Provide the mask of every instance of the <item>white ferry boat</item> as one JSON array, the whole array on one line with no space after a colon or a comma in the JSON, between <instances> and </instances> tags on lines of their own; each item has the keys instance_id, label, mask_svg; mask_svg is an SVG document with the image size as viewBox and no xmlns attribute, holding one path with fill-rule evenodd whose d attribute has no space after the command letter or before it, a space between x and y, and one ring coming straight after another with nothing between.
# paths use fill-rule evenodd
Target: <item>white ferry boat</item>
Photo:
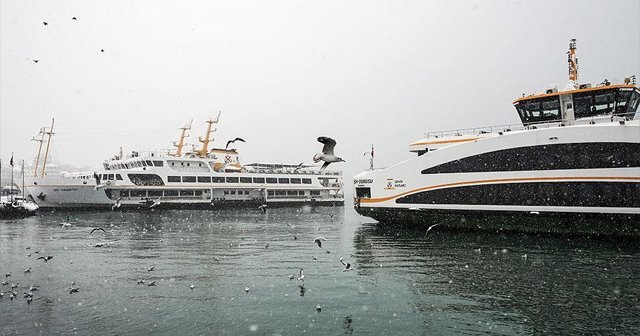
<instances>
[{"instance_id":1,"label":"white ferry boat","mask_svg":"<svg viewBox=\"0 0 640 336\"><path fill-rule=\"evenodd\" d=\"M322 205L344 205L342 171L320 171L316 166L301 164L254 163L243 165L237 150L216 148L209 150L208 146L212 141L213 125L218 123L219 116L207 121L208 125L205 137L199 139L203 147L189 151L183 151L190 124L181 128L180 140L175 144L175 152L157 152L141 153L135 151L128 155L122 153L104 162L101 170L65 174L61 177L48 177L44 169L40 173L37 164L40 154L36 159L35 176L27 179L26 190L41 209L79 209L98 208L111 209L192 208L209 209L226 206L291 205L299 204ZM48 143L53 132L49 131Z\"/></svg>"},{"instance_id":2,"label":"white ferry boat","mask_svg":"<svg viewBox=\"0 0 640 336\"><path fill-rule=\"evenodd\" d=\"M640 120L634 119L640 100L640 92L633 76L625 79L624 83L613 84L606 80L598 85L579 84L575 40L570 40L569 51L570 85L562 91L552 88L540 93L518 98L513 103L523 124L428 133L425 138L410 144L410 151L416 153L416 157L387 168L362 172L354 177L356 212L384 223L410 223L429 226L442 223L442 228L459 229L517 230L541 232L571 232L600 233L604 231L624 235L640 235Z\"/></svg>"}]
</instances>

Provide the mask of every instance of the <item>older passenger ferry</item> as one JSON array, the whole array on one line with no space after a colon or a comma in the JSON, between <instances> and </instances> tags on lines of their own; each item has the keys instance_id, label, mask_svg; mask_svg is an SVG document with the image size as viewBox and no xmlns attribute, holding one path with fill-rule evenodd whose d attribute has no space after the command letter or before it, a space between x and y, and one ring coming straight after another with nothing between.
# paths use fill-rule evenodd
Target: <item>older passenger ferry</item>
<instances>
[{"instance_id":1,"label":"older passenger ferry","mask_svg":"<svg viewBox=\"0 0 640 336\"><path fill-rule=\"evenodd\" d=\"M542 232L563 232L610 233L626 235L640 235L640 121L635 118L640 100L640 91L633 76L625 79L624 83L614 84L606 80L597 85L578 83L578 75L575 40L571 40L568 51L570 83L565 90L553 89L516 99L513 103L523 124L428 133L425 138L410 144L410 150L418 156L385 169L366 171L354 176L356 210L362 215L371 217L383 223L415 223L427 225L442 224L442 228L502 230L507 229Z\"/></svg>"},{"instance_id":2,"label":"older passenger ferry","mask_svg":"<svg viewBox=\"0 0 640 336\"><path fill-rule=\"evenodd\" d=\"M200 149L184 151L187 132L192 128L190 124L183 127L174 152L156 152L142 153L134 151L127 155L122 153L104 162L102 170L64 174L59 177L48 177L45 171L48 148L44 155L44 161L40 171L38 165L41 155L37 155L33 176L27 180L27 192L41 209L54 209L58 208L75 209L98 208L113 209L190 208L202 208L209 209L226 206L287 205L303 204L318 205L342 205L344 201L342 175L340 171L321 171L314 166L303 164L255 163L242 165L237 149L208 148L213 139L212 134L216 129L211 127L218 123L219 116L209 120L205 137L198 140L202 145ZM41 133L40 143L50 144L53 122L51 128Z\"/></svg>"}]
</instances>

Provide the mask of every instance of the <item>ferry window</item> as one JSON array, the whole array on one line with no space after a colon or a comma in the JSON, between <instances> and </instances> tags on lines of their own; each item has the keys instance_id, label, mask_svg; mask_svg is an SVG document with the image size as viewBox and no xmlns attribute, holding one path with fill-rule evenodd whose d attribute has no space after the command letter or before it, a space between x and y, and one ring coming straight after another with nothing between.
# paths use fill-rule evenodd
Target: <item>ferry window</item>
<instances>
[{"instance_id":1,"label":"ferry window","mask_svg":"<svg viewBox=\"0 0 640 336\"><path fill-rule=\"evenodd\" d=\"M320 191L318 190L311 190L310 193L311 196L318 196L320 195Z\"/></svg>"},{"instance_id":2,"label":"ferry window","mask_svg":"<svg viewBox=\"0 0 640 336\"><path fill-rule=\"evenodd\" d=\"M575 104L574 114L576 118L580 118L587 117L591 115L591 108L593 105L593 96L588 92L586 93L577 93L573 95L573 99Z\"/></svg>"},{"instance_id":3,"label":"ferry window","mask_svg":"<svg viewBox=\"0 0 640 336\"><path fill-rule=\"evenodd\" d=\"M616 98L615 108L614 113L618 115L618 114L622 114L626 113L627 105L629 101L630 96L631 98L632 91L618 91Z\"/></svg>"},{"instance_id":4,"label":"ferry window","mask_svg":"<svg viewBox=\"0 0 640 336\"><path fill-rule=\"evenodd\" d=\"M195 190L194 193L195 196L202 196L203 192L202 190Z\"/></svg>"},{"instance_id":5,"label":"ferry window","mask_svg":"<svg viewBox=\"0 0 640 336\"><path fill-rule=\"evenodd\" d=\"M274 191L272 190L268 190L268 196L273 196L274 195Z\"/></svg>"},{"instance_id":6,"label":"ferry window","mask_svg":"<svg viewBox=\"0 0 640 336\"><path fill-rule=\"evenodd\" d=\"M181 182L181 177L179 176L168 176L167 178L168 182Z\"/></svg>"},{"instance_id":7,"label":"ferry window","mask_svg":"<svg viewBox=\"0 0 640 336\"><path fill-rule=\"evenodd\" d=\"M153 164L151 160L146 160L146 165L149 166L153 166Z\"/></svg>"},{"instance_id":8,"label":"ferry window","mask_svg":"<svg viewBox=\"0 0 640 336\"><path fill-rule=\"evenodd\" d=\"M236 191L235 190L231 190L230 193L231 195L235 195L236 193Z\"/></svg>"},{"instance_id":9,"label":"ferry window","mask_svg":"<svg viewBox=\"0 0 640 336\"><path fill-rule=\"evenodd\" d=\"M123 179L121 175L122 174L117 174L116 175L115 174L116 180L123 180Z\"/></svg>"},{"instance_id":10,"label":"ferry window","mask_svg":"<svg viewBox=\"0 0 640 336\"><path fill-rule=\"evenodd\" d=\"M559 99L554 99L552 100L543 101L542 104L542 115L546 120L547 118L552 119L559 120L560 118L560 106Z\"/></svg>"},{"instance_id":11,"label":"ferry window","mask_svg":"<svg viewBox=\"0 0 640 336\"><path fill-rule=\"evenodd\" d=\"M141 161L143 167L146 167L147 165L148 164L144 161Z\"/></svg>"},{"instance_id":12,"label":"ferry window","mask_svg":"<svg viewBox=\"0 0 640 336\"><path fill-rule=\"evenodd\" d=\"M225 190L224 193L226 195L230 194L229 193L229 191Z\"/></svg>"},{"instance_id":13,"label":"ferry window","mask_svg":"<svg viewBox=\"0 0 640 336\"><path fill-rule=\"evenodd\" d=\"M146 190L131 190L131 197L146 197Z\"/></svg>"},{"instance_id":14,"label":"ferry window","mask_svg":"<svg viewBox=\"0 0 640 336\"><path fill-rule=\"evenodd\" d=\"M278 183L283 184L289 184L290 182L289 183L289 178L278 178Z\"/></svg>"},{"instance_id":15,"label":"ferry window","mask_svg":"<svg viewBox=\"0 0 640 336\"><path fill-rule=\"evenodd\" d=\"M637 92L633 92L633 93L630 100L629 105L627 112L632 114L636 112L638 105L640 101L640 96Z\"/></svg>"},{"instance_id":16,"label":"ferry window","mask_svg":"<svg viewBox=\"0 0 640 336\"><path fill-rule=\"evenodd\" d=\"M148 196L151 197L159 197L163 196L163 194L162 190L149 190L148 192Z\"/></svg>"},{"instance_id":17,"label":"ferry window","mask_svg":"<svg viewBox=\"0 0 640 336\"><path fill-rule=\"evenodd\" d=\"M212 182L215 183L223 183L225 182L225 178L223 177L214 176L213 178L212 176Z\"/></svg>"},{"instance_id":18,"label":"ferry window","mask_svg":"<svg viewBox=\"0 0 640 336\"><path fill-rule=\"evenodd\" d=\"M612 111L615 98L615 91L610 91L599 94L594 95L595 103L595 110L600 114L605 113L609 113Z\"/></svg>"},{"instance_id":19,"label":"ferry window","mask_svg":"<svg viewBox=\"0 0 640 336\"><path fill-rule=\"evenodd\" d=\"M180 196L192 196L194 195L194 191L192 190L180 190Z\"/></svg>"},{"instance_id":20,"label":"ferry window","mask_svg":"<svg viewBox=\"0 0 640 336\"><path fill-rule=\"evenodd\" d=\"M131 182L137 185L148 186L160 186L164 185L164 182L163 182L161 177L155 174L128 174L128 178L132 181Z\"/></svg>"},{"instance_id":21,"label":"ferry window","mask_svg":"<svg viewBox=\"0 0 640 336\"><path fill-rule=\"evenodd\" d=\"M247 190L245 190L244 193L245 195L249 195L249 191Z\"/></svg>"},{"instance_id":22,"label":"ferry window","mask_svg":"<svg viewBox=\"0 0 640 336\"><path fill-rule=\"evenodd\" d=\"M297 196L298 194L299 193L295 190L288 190L287 193L287 195L293 196Z\"/></svg>"},{"instance_id":23,"label":"ferry window","mask_svg":"<svg viewBox=\"0 0 640 336\"><path fill-rule=\"evenodd\" d=\"M211 181L211 177L207 176L198 176L197 179L198 182L201 183L210 183Z\"/></svg>"},{"instance_id":24,"label":"ferry window","mask_svg":"<svg viewBox=\"0 0 640 336\"><path fill-rule=\"evenodd\" d=\"M114 174L108 174L108 175L107 179L110 180L114 180Z\"/></svg>"},{"instance_id":25,"label":"ferry window","mask_svg":"<svg viewBox=\"0 0 640 336\"><path fill-rule=\"evenodd\" d=\"M302 178L302 183L305 184L311 184L312 182L310 178Z\"/></svg>"},{"instance_id":26,"label":"ferry window","mask_svg":"<svg viewBox=\"0 0 640 336\"><path fill-rule=\"evenodd\" d=\"M101 179L103 180L107 180L108 174L102 174Z\"/></svg>"},{"instance_id":27,"label":"ferry window","mask_svg":"<svg viewBox=\"0 0 640 336\"><path fill-rule=\"evenodd\" d=\"M356 197L361 198L371 198L371 193L370 188L366 187L357 187L356 190Z\"/></svg>"},{"instance_id":28,"label":"ferry window","mask_svg":"<svg viewBox=\"0 0 640 336\"><path fill-rule=\"evenodd\" d=\"M253 183L265 183L265 178L253 178Z\"/></svg>"},{"instance_id":29,"label":"ferry window","mask_svg":"<svg viewBox=\"0 0 640 336\"><path fill-rule=\"evenodd\" d=\"M572 182L533 182L478 185L446 188L420 192L398 198L395 203L414 204L437 204L508 205L561 206L621 207L640 207L640 183L622 182L587 182L576 181ZM604 194L608 197L598 197Z\"/></svg>"},{"instance_id":30,"label":"ferry window","mask_svg":"<svg viewBox=\"0 0 640 336\"><path fill-rule=\"evenodd\" d=\"M164 192L164 196L167 197L173 197L178 196L178 191L176 190L165 190Z\"/></svg>"},{"instance_id":31,"label":"ferry window","mask_svg":"<svg viewBox=\"0 0 640 336\"><path fill-rule=\"evenodd\" d=\"M607 143L579 143L557 144L512 148L470 156L438 165L422 170L422 174L457 173L503 171L548 170L567 169L587 169L610 168L640 167L640 144L628 142L609 142Z\"/></svg>"},{"instance_id":32,"label":"ferry window","mask_svg":"<svg viewBox=\"0 0 640 336\"><path fill-rule=\"evenodd\" d=\"M183 176L182 178L182 182L196 182L196 177L194 176Z\"/></svg>"},{"instance_id":33,"label":"ferry window","mask_svg":"<svg viewBox=\"0 0 640 336\"><path fill-rule=\"evenodd\" d=\"M163 165L163 161L159 161L155 160L157 161L153 161L154 166L158 167L162 167Z\"/></svg>"},{"instance_id":34,"label":"ferry window","mask_svg":"<svg viewBox=\"0 0 640 336\"><path fill-rule=\"evenodd\" d=\"M284 196L286 195L286 191L282 190L276 190L275 193L275 195L280 196Z\"/></svg>"},{"instance_id":35,"label":"ferry window","mask_svg":"<svg viewBox=\"0 0 640 336\"><path fill-rule=\"evenodd\" d=\"M187 166L190 166L190 163L187 163Z\"/></svg>"},{"instance_id":36,"label":"ferry window","mask_svg":"<svg viewBox=\"0 0 640 336\"><path fill-rule=\"evenodd\" d=\"M299 190L298 194L301 196L304 196L305 195L305 191L303 190Z\"/></svg>"},{"instance_id":37,"label":"ferry window","mask_svg":"<svg viewBox=\"0 0 640 336\"><path fill-rule=\"evenodd\" d=\"M252 183L252 178L250 177L240 177L240 182L243 183Z\"/></svg>"},{"instance_id":38,"label":"ferry window","mask_svg":"<svg viewBox=\"0 0 640 336\"><path fill-rule=\"evenodd\" d=\"M290 180L291 184L299 184L301 183L301 179L299 178L291 178Z\"/></svg>"},{"instance_id":39,"label":"ferry window","mask_svg":"<svg viewBox=\"0 0 640 336\"><path fill-rule=\"evenodd\" d=\"M273 184L277 183L277 178L268 178L270 177L266 178L266 183Z\"/></svg>"},{"instance_id":40,"label":"ferry window","mask_svg":"<svg viewBox=\"0 0 640 336\"><path fill-rule=\"evenodd\" d=\"M237 177L226 177L226 182L229 183L237 183L239 182L239 178Z\"/></svg>"}]
</instances>

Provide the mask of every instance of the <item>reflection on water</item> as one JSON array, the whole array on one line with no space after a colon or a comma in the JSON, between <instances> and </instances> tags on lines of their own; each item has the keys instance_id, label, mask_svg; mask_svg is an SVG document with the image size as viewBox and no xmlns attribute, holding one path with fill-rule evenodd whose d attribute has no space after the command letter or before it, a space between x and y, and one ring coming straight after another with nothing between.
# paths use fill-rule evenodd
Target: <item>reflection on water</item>
<instances>
[{"instance_id":1,"label":"reflection on water","mask_svg":"<svg viewBox=\"0 0 640 336\"><path fill-rule=\"evenodd\" d=\"M397 230L378 227L346 207L269 209L266 214L256 210L176 211L125 213L51 213L33 218L0 222L0 274L11 273L1 291L9 293L11 285L17 283L18 298L11 301L6 293L0 300L0 334L210 334L233 335L244 334L287 335L310 334L419 335L428 334L511 335L548 333L563 334L640 334L639 249L636 242L595 241L577 238L442 232L435 228L425 235L425 229ZM39 287L30 306L23 296L31 285ZM355 271L344 272L339 257L355 266ZM314 242L315 236L327 237L321 249ZM35 258L49 255L55 257L47 263ZM79 292L68 293L73 281ZM298 280L300 268L304 269L304 281ZM60 226L68 217L72 226ZM106 230L90 233L97 226ZM31 273L22 272L31 266Z\"/></svg>"}]
</instances>

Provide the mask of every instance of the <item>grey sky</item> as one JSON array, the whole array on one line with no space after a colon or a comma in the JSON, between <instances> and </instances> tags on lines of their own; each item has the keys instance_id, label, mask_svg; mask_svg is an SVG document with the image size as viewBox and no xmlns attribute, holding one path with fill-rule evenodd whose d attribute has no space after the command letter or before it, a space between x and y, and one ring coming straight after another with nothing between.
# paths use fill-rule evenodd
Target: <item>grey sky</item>
<instances>
[{"instance_id":1,"label":"grey sky","mask_svg":"<svg viewBox=\"0 0 640 336\"><path fill-rule=\"evenodd\" d=\"M347 177L368 167L368 160L361 154L375 144L377 166L387 166L411 156L407 146L427 131L519 122L511 102L525 92L541 91L553 82L562 88L567 82L566 50L570 38L577 38L581 82L618 81L630 74L640 75L640 1L223 1L48 1L0 0L0 153L4 165L14 151L17 158L32 158L37 144L30 141L40 127L49 125L52 117L56 117L55 158L69 164L97 166L123 146L125 151L168 148L178 135L178 128L193 117L192 142L204 132L204 121L222 110L215 146L223 146L229 138L242 137L248 142L237 146L244 162L308 162L321 147L315 137L325 135L337 139L336 153L348 161L340 165Z\"/></svg>"}]
</instances>

